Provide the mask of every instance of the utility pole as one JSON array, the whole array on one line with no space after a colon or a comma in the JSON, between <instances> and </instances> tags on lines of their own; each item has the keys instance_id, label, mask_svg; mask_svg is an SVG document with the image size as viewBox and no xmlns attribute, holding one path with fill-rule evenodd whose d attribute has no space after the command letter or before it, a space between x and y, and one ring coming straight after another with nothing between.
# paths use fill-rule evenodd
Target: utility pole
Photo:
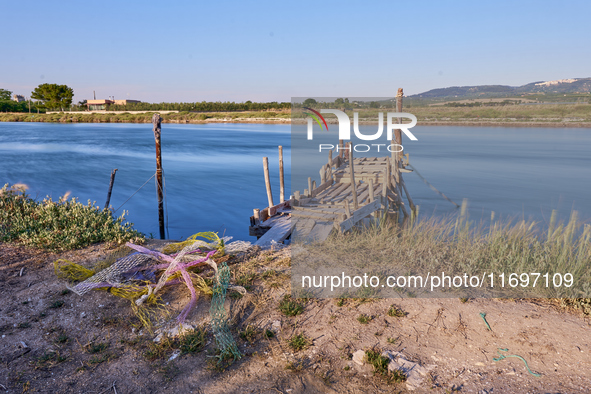
<instances>
[{"instance_id":1,"label":"utility pole","mask_svg":"<svg viewBox=\"0 0 591 394\"><path fill-rule=\"evenodd\" d=\"M159 225L160 235L160 239L165 239L164 214L163 203L163 180L162 169L161 146L161 123L162 119L160 115L155 113L152 118L154 136L155 140L156 152L156 178L158 202Z\"/></svg>"}]
</instances>

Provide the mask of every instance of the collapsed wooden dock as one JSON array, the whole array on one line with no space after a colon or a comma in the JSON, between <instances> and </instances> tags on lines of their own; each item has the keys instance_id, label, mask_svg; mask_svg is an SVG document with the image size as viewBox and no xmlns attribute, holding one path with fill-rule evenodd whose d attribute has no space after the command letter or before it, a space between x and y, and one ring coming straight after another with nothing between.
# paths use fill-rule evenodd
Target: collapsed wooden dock
<instances>
[{"instance_id":1,"label":"collapsed wooden dock","mask_svg":"<svg viewBox=\"0 0 591 394\"><path fill-rule=\"evenodd\" d=\"M285 201L282 192L280 205L273 205L268 170L268 159L264 158L265 177L269 206L263 209L255 209L251 221L250 234L259 238L256 244L265 249L288 239L299 242L323 241L334 231L345 232L356 226L367 225L376 220L392 220L405 224L417 211L401 175L412 171L407 169L408 157L404 152L392 152L391 156L383 157L364 157L354 158L354 150L351 142L346 144L341 140L337 148L329 151L327 163L320 168L320 185L308 177L308 188L302 192L296 190L289 200ZM393 144L401 145L401 130L395 130ZM398 113L402 111L402 89L399 89L397 100ZM280 168L281 188L283 192L283 183L282 150L280 146ZM408 209L403 197L405 195L408 202Z\"/></svg>"},{"instance_id":2,"label":"collapsed wooden dock","mask_svg":"<svg viewBox=\"0 0 591 394\"><path fill-rule=\"evenodd\" d=\"M325 240L332 231L345 232L356 226L365 225L385 217L392 220L408 220L409 213L402 198L404 188L401 173L411 171L392 163L391 157L371 157L353 158L350 153L347 158L340 156L329 158L329 162L320 169L322 184L314 189L314 184L302 194L296 191L292 204L292 239L305 242ZM411 211L415 211L411 199Z\"/></svg>"}]
</instances>

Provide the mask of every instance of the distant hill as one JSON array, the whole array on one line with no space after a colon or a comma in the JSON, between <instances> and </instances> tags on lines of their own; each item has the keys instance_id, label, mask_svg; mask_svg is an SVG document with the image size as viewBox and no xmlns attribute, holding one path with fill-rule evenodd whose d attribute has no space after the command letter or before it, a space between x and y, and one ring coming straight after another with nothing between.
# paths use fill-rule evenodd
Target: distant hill
<instances>
[{"instance_id":1,"label":"distant hill","mask_svg":"<svg viewBox=\"0 0 591 394\"><path fill-rule=\"evenodd\" d=\"M591 93L591 78L575 78L552 81L544 81L534 82L521 86L517 87L502 85L491 85L452 87L436 89L410 96L410 98L421 98L425 99L432 98L441 98L452 97L456 98L491 97L505 97L525 94L546 93Z\"/></svg>"}]
</instances>

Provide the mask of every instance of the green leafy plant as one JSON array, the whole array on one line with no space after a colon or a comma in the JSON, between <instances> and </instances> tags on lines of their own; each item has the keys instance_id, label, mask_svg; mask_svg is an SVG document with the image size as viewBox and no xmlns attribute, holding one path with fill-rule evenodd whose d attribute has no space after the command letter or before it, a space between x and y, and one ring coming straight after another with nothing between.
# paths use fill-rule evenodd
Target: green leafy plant
<instances>
[{"instance_id":1,"label":"green leafy plant","mask_svg":"<svg viewBox=\"0 0 591 394\"><path fill-rule=\"evenodd\" d=\"M301 334L296 334L291 337L288 342L289 346L296 352L305 349L311 345L311 341L310 340L304 333L299 333Z\"/></svg>"},{"instance_id":2,"label":"green leafy plant","mask_svg":"<svg viewBox=\"0 0 591 394\"><path fill-rule=\"evenodd\" d=\"M362 324L368 324L372 319L373 321L373 317L366 314L362 314L357 317L357 321Z\"/></svg>"},{"instance_id":3,"label":"green leafy plant","mask_svg":"<svg viewBox=\"0 0 591 394\"><path fill-rule=\"evenodd\" d=\"M392 305L387 312L388 316L393 317L404 317L409 314L400 308L394 305Z\"/></svg>"},{"instance_id":4,"label":"green leafy plant","mask_svg":"<svg viewBox=\"0 0 591 394\"><path fill-rule=\"evenodd\" d=\"M203 350L206 344L207 331L204 326L200 326L191 331L188 332L182 336L179 340L179 348L183 354L191 353L195 353L199 352Z\"/></svg>"},{"instance_id":5,"label":"green leafy plant","mask_svg":"<svg viewBox=\"0 0 591 394\"><path fill-rule=\"evenodd\" d=\"M109 210L102 210L90 201L85 205L73 198L69 200L62 196L57 202L48 197L40 201L33 200L25 192L10 188L7 183L0 191L0 242L14 242L29 246L58 251L80 248L99 242L107 242L119 244L129 241L141 242L144 238L142 234L133 229L132 224L124 223L125 211L119 218L113 218Z\"/></svg>"},{"instance_id":6,"label":"green leafy plant","mask_svg":"<svg viewBox=\"0 0 591 394\"><path fill-rule=\"evenodd\" d=\"M279 309L284 315L289 316L297 316L303 312L303 305L293 300L290 295L286 294L280 302L279 305Z\"/></svg>"}]
</instances>

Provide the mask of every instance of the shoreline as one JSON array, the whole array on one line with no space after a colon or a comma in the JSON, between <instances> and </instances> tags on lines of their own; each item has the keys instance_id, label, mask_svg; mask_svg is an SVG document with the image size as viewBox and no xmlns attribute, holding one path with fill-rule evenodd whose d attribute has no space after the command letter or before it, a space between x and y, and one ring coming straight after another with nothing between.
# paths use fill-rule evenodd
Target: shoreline
<instances>
[{"instance_id":1,"label":"shoreline","mask_svg":"<svg viewBox=\"0 0 591 394\"><path fill-rule=\"evenodd\" d=\"M143 114L134 114L133 119L123 119L116 115L108 116L110 114L98 114L98 116L86 114L81 115L87 119L81 119L63 115L58 118L53 114L42 114L28 115L6 113L8 114L0 114L0 122L31 123L126 123L151 124L151 113ZM481 120L474 121L470 120L461 121L447 120L419 120L416 126L443 126L478 127L535 127L570 128L591 128L591 122L571 121L523 121ZM167 119L164 115L162 123L175 124L183 124L238 123L257 124L291 124L291 118L272 118L248 117L244 118L240 117L232 118L225 117L201 119ZM375 121L365 121L361 120L359 124L375 124Z\"/></svg>"}]
</instances>

